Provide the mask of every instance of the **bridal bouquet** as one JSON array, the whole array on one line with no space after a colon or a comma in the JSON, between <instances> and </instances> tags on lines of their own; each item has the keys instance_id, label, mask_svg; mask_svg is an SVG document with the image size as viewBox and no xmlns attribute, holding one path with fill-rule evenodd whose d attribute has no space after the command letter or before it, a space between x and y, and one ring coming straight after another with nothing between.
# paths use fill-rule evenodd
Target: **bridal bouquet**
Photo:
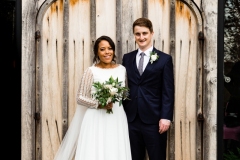
<instances>
[{"instance_id":1,"label":"bridal bouquet","mask_svg":"<svg viewBox=\"0 0 240 160\"><path fill-rule=\"evenodd\" d=\"M126 87L120 86L122 85L122 81L118 81L118 78L115 79L111 76L108 81L106 81L103 83L98 82L94 82L93 85L94 86L96 90L95 89L92 93L92 97L97 100L102 107L106 106L107 104L111 102L116 103L114 102L119 102L119 106L121 106L122 102L122 100L128 99L128 93L129 89ZM113 113L112 109L107 109L106 113Z\"/></svg>"}]
</instances>

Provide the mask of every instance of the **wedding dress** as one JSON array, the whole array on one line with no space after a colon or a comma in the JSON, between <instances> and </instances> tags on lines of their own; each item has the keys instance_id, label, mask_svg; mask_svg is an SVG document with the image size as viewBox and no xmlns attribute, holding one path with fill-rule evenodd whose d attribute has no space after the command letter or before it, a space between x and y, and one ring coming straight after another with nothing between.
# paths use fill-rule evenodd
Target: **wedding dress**
<instances>
[{"instance_id":1,"label":"wedding dress","mask_svg":"<svg viewBox=\"0 0 240 160\"><path fill-rule=\"evenodd\" d=\"M129 140L127 118L125 112L122 105L120 107L118 102L113 104L112 114L106 113L106 109L97 109L98 103L96 100L92 99L91 94L94 89L92 85L93 82L104 82L109 79L111 75L114 79L118 77L118 81L122 81L122 85L125 86L126 75L126 71L124 67L120 64L115 68L109 68L105 69L97 67L94 65L90 67L84 72L83 77L81 81L77 95L77 101L78 105L75 113L71 123L65 136L55 156L54 160L72 160L75 156L75 160L131 160L131 155L130 144Z\"/></svg>"}]
</instances>

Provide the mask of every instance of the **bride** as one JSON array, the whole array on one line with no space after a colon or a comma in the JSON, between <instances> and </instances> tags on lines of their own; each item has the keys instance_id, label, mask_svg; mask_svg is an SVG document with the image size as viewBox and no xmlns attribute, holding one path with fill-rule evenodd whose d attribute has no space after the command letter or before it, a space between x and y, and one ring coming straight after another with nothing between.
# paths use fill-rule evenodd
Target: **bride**
<instances>
[{"instance_id":1,"label":"bride","mask_svg":"<svg viewBox=\"0 0 240 160\"><path fill-rule=\"evenodd\" d=\"M119 81L122 81L123 86L125 86L126 78L126 69L120 64L116 64L115 45L111 38L107 36L101 36L96 41L94 45L94 54L93 65L89 67L85 70L81 80L77 94L77 101L78 105L72 121L64 138L55 156L54 160L72 160L75 156L75 160L131 160L131 152L128 131L128 127L126 115L122 105L119 106L119 102L109 103L105 106L99 105L98 101L92 98L91 93L93 92L93 88L92 84L95 82L104 82L112 76L115 80L117 77ZM111 115L105 112L111 108L113 112ZM83 110L87 110L83 116Z\"/></svg>"}]
</instances>

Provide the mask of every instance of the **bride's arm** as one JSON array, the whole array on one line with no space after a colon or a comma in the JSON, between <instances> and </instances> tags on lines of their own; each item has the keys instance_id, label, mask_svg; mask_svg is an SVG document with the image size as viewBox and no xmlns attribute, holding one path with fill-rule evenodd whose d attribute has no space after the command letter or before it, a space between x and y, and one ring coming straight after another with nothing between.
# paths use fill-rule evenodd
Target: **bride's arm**
<instances>
[{"instance_id":1,"label":"bride's arm","mask_svg":"<svg viewBox=\"0 0 240 160\"><path fill-rule=\"evenodd\" d=\"M85 70L80 83L79 88L77 92L77 103L81 105L83 105L89 108L98 108L98 101L93 99L91 95L91 89L93 82L93 76L92 72L90 68L89 68Z\"/></svg>"}]
</instances>

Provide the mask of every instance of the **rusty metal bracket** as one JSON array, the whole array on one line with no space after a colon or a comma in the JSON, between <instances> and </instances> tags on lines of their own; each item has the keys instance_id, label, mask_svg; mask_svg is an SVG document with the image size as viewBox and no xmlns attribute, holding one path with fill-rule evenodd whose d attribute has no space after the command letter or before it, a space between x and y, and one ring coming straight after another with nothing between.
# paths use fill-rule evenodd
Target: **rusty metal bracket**
<instances>
[{"instance_id":1,"label":"rusty metal bracket","mask_svg":"<svg viewBox=\"0 0 240 160\"><path fill-rule=\"evenodd\" d=\"M203 117L202 113L199 113L197 116L197 120L203 122L204 121L204 117Z\"/></svg>"},{"instance_id":2,"label":"rusty metal bracket","mask_svg":"<svg viewBox=\"0 0 240 160\"><path fill-rule=\"evenodd\" d=\"M198 40L199 40L203 41L204 39L204 34L201 30L198 35Z\"/></svg>"},{"instance_id":3,"label":"rusty metal bracket","mask_svg":"<svg viewBox=\"0 0 240 160\"><path fill-rule=\"evenodd\" d=\"M35 32L35 39L37 40L41 38L40 31L39 30Z\"/></svg>"},{"instance_id":4,"label":"rusty metal bracket","mask_svg":"<svg viewBox=\"0 0 240 160\"><path fill-rule=\"evenodd\" d=\"M35 121L36 120L40 120L41 117L39 112L36 112L34 116Z\"/></svg>"}]
</instances>

